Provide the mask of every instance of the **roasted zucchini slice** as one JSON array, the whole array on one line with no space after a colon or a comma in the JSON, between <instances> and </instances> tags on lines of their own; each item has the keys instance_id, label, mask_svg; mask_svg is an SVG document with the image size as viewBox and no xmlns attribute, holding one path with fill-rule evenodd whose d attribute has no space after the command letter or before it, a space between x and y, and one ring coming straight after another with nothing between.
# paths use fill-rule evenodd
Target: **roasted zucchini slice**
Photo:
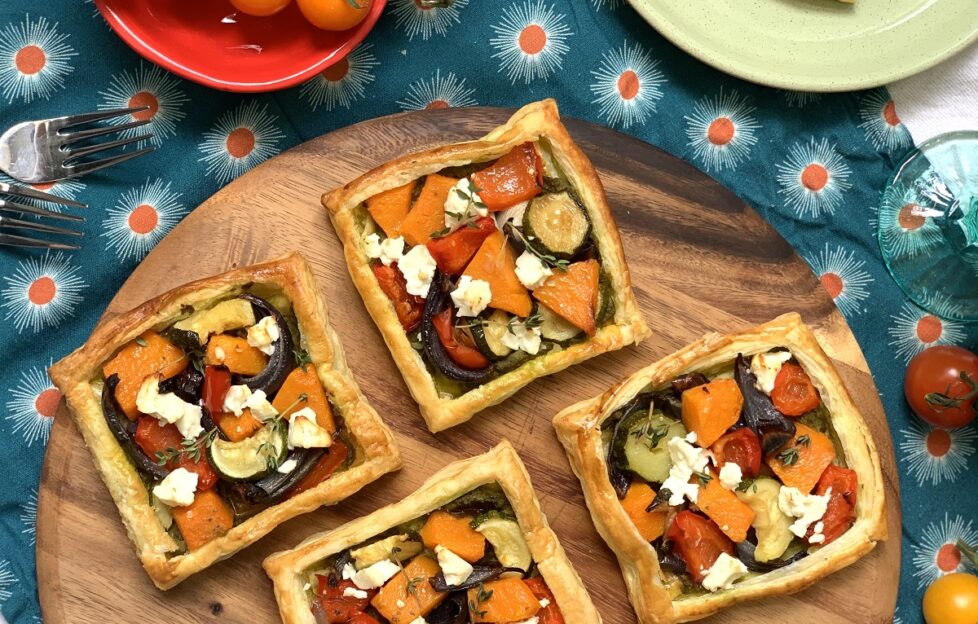
<instances>
[{"instance_id":1,"label":"roasted zucchini slice","mask_svg":"<svg viewBox=\"0 0 978 624\"><path fill-rule=\"evenodd\" d=\"M523 226L524 234L535 248L550 254L559 259L572 259L587 243L591 226L587 213L569 191L541 195L533 199L523 216Z\"/></svg>"},{"instance_id":2,"label":"roasted zucchini slice","mask_svg":"<svg viewBox=\"0 0 978 624\"><path fill-rule=\"evenodd\" d=\"M536 311L541 320L540 328L542 337L547 340L563 343L579 336L583 331L567 321L545 306L538 303Z\"/></svg>"},{"instance_id":3,"label":"roasted zucchini slice","mask_svg":"<svg viewBox=\"0 0 978 624\"><path fill-rule=\"evenodd\" d=\"M287 438L284 424L268 423L247 439L236 442L216 438L209 447L209 457L212 465L224 479L232 481L248 481L260 479L283 462L287 454Z\"/></svg>"},{"instance_id":4,"label":"roasted zucchini slice","mask_svg":"<svg viewBox=\"0 0 978 624\"><path fill-rule=\"evenodd\" d=\"M503 359L513 351L502 342L502 337L507 331L507 327L511 316L501 310L493 310L487 317L478 319L472 324L471 334L476 345L481 352L492 360L497 361Z\"/></svg>"}]
</instances>

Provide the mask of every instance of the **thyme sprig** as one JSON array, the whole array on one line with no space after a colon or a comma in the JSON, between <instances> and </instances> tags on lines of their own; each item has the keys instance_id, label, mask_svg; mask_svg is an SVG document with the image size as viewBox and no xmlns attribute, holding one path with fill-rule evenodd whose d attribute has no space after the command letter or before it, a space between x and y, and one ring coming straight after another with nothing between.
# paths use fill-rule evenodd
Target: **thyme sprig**
<instances>
[{"instance_id":1,"label":"thyme sprig","mask_svg":"<svg viewBox=\"0 0 978 624\"><path fill-rule=\"evenodd\" d=\"M644 438L644 442L649 450L654 450L658 445L669 433L669 426L665 423L653 424L653 413L650 411L646 419L641 426L630 433L640 440Z\"/></svg>"},{"instance_id":2,"label":"thyme sprig","mask_svg":"<svg viewBox=\"0 0 978 624\"><path fill-rule=\"evenodd\" d=\"M177 461L183 457L187 457L195 463L199 463L203 450L210 447L217 435L217 429L213 429L200 438L182 440L179 448L168 447L163 451L157 451L155 454L158 465L164 466L172 461Z\"/></svg>"},{"instance_id":3,"label":"thyme sprig","mask_svg":"<svg viewBox=\"0 0 978 624\"><path fill-rule=\"evenodd\" d=\"M523 243L527 251L536 256L542 261L549 266L557 269L561 271L566 271L571 263L565 259L558 259L553 255L537 249L534 245L518 227L513 226L508 228L510 232L514 233Z\"/></svg>"}]
</instances>

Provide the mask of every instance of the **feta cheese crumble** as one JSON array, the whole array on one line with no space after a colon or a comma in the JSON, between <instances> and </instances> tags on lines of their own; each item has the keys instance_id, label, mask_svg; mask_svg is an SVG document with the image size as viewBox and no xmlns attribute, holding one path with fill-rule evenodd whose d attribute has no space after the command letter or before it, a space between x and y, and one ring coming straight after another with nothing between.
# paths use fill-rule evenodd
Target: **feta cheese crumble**
<instances>
[{"instance_id":1,"label":"feta cheese crumble","mask_svg":"<svg viewBox=\"0 0 978 624\"><path fill-rule=\"evenodd\" d=\"M329 447L332 443L331 433L318 425L316 412L307 406L292 413L290 419L288 437L288 448L322 448Z\"/></svg>"},{"instance_id":2,"label":"feta cheese crumble","mask_svg":"<svg viewBox=\"0 0 978 624\"><path fill-rule=\"evenodd\" d=\"M144 379L137 393L136 402L137 408L140 412L154 417L163 423L174 424L185 439L194 439L202 433L203 429L201 425L202 411L200 406L191 404L184 401L174 393L159 393L159 383L162 378L158 375L150 375Z\"/></svg>"},{"instance_id":3,"label":"feta cheese crumble","mask_svg":"<svg viewBox=\"0 0 978 624\"><path fill-rule=\"evenodd\" d=\"M223 348L219 347L215 347L214 352L215 358L218 364L223 364L226 357L226 353Z\"/></svg>"},{"instance_id":4,"label":"feta cheese crumble","mask_svg":"<svg viewBox=\"0 0 978 624\"><path fill-rule=\"evenodd\" d=\"M247 405L248 400L252 395L251 389L246 385L231 385L226 394L222 405L224 412L231 412L236 416L240 416Z\"/></svg>"},{"instance_id":5,"label":"feta cheese crumble","mask_svg":"<svg viewBox=\"0 0 978 624\"><path fill-rule=\"evenodd\" d=\"M793 357L789 351L779 351L777 352L759 353L752 357L750 366L753 373L756 377L755 387L768 395L773 391L775 378L784 364Z\"/></svg>"},{"instance_id":6,"label":"feta cheese crumble","mask_svg":"<svg viewBox=\"0 0 978 624\"><path fill-rule=\"evenodd\" d=\"M697 500L699 488L697 484L689 482L695 473L705 473L709 462L709 454L707 450L693 446L684 439L679 437L674 437L668 441L667 446L672 464L669 475L662 485L662 489L666 489L670 491L669 505L675 506L682 504L684 497L694 504Z\"/></svg>"},{"instance_id":7,"label":"feta cheese crumble","mask_svg":"<svg viewBox=\"0 0 978 624\"><path fill-rule=\"evenodd\" d=\"M280 329L274 317L270 316L266 316L247 329L247 343L251 346L257 348L263 353L270 356L274 353L275 349L274 343L280 338Z\"/></svg>"},{"instance_id":8,"label":"feta cheese crumble","mask_svg":"<svg viewBox=\"0 0 978 624\"><path fill-rule=\"evenodd\" d=\"M418 616L418 617L411 621L410 624L427 624L427 620L422 616ZM402 608L404 607L400 607L398 608Z\"/></svg>"},{"instance_id":9,"label":"feta cheese crumble","mask_svg":"<svg viewBox=\"0 0 978 624\"><path fill-rule=\"evenodd\" d=\"M449 294L458 310L457 317L474 317L479 315L489 304L491 300L491 290L488 282L478 279L473 279L467 275L463 275L459 280L457 287Z\"/></svg>"},{"instance_id":10,"label":"feta cheese crumble","mask_svg":"<svg viewBox=\"0 0 978 624\"><path fill-rule=\"evenodd\" d=\"M248 397L246 401L246 407L250 409L252 415L260 420L265 421L272 419L278 414L278 410L268 401L266 393L262 390L257 390Z\"/></svg>"},{"instance_id":11,"label":"feta cheese crumble","mask_svg":"<svg viewBox=\"0 0 978 624\"><path fill-rule=\"evenodd\" d=\"M405 279L408 293L416 296L427 297L437 265L434 259L424 245L416 245L407 252L398 263L398 267Z\"/></svg>"},{"instance_id":12,"label":"feta cheese crumble","mask_svg":"<svg viewBox=\"0 0 978 624\"><path fill-rule=\"evenodd\" d=\"M488 209L476 191L474 183L468 178L462 178L450 189L444 205L445 227L451 231L467 223L488 215Z\"/></svg>"},{"instance_id":13,"label":"feta cheese crumble","mask_svg":"<svg viewBox=\"0 0 978 624\"><path fill-rule=\"evenodd\" d=\"M153 489L153 494L157 500L171 507L180 507L187 506L193 503L198 480L197 474L180 467L172 471L157 485Z\"/></svg>"},{"instance_id":14,"label":"feta cheese crumble","mask_svg":"<svg viewBox=\"0 0 978 624\"><path fill-rule=\"evenodd\" d=\"M528 251L524 251L516 260L516 275L524 287L531 290L541 287L544 283L553 273L537 256Z\"/></svg>"},{"instance_id":15,"label":"feta cheese crumble","mask_svg":"<svg viewBox=\"0 0 978 624\"><path fill-rule=\"evenodd\" d=\"M473 566L452 551L440 545L436 545L435 550L440 568L441 567L446 583L452 586L458 586L465 582L470 576L474 570Z\"/></svg>"},{"instance_id":16,"label":"feta cheese crumble","mask_svg":"<svg viewBox=\"0 0 978 624\"><path fill-rule=\"evenodd\" d=\"M718 475L721 485L728 490L734 491L741 483L743 476L741 467L737 463L728 461L721 468Z\"/></svg>"},{"instance_id":17,"label":"feta cheese crumble","mask_svg":"<svg viewBox=\"0 0 978 624\"><path fill-rule=\"evenodd\" d=\"M799 537L804 537L810 525L820 521L825 514L831 493L830 487L824 495L805 495L795 487L782 486L779 491L778 502L779 509L786 515L798 519L790 525L791 532Z\"/></svg>"},{"instance_id":18,"label":"feta cheese crumble","mask_svg":"<svg viewBox=\"0 0 978 624\"><path fill-rule=\"evenodd\" d=\"M544 608L548 607L551 603L550 602L547 598L543 598L539 600L540 608Z\"/></svg>"},{"instance_id":19,"label":"feta cheese crumble","mask_svg":"<svg viewBox=\"0 0 978 624\"><path fill-rule=\"evenodd\" d=\"M387 238L381 242L377 233L369 234L365 239L365 250L368 257L372 259L379 259L384 266L389 266L393 263L398 262L403 256L403 252L405 244L403 237Z\"/></svg>"},{"instance_id":20,"label":"feta cheese crumble","mask_svg":"<svg viewBox=\"0 0 978 624\"><path fill-rule=\"evenodd\" d=\"M734 582L747 574L748 570L744 564L738 559L729 555L722 551L720 555L711 567L703 580L703 587L709 591L714 592L719 590L732 588Z\"/></svg>"},{"instance_id":21,"label":"feta cheese crumble","mask_svg":"<svg viewBox=\"0 0 978 624\"><path fill-rule=\"evenodd\" d=\"M288 459L278 466L276 470L282 474L289 474L296 468L298 463L296 459Z\"/></svg>"},{"instance_id":22,"label":"feta cheese crumble","mask_svg":"<svg viewBox=\"0 0 978 624\"><path fill-rule=\"evenodd\" d=\"M343 579L352 580L355 586L362 590L372 589L380 587L396 574L400 571L400 567L389 560L382 560L362 570L357 571L353 565L349 563L345 565L342 571Z\"/></svg>"},{"instance_id":23,"label":"feta cheese crumble","mask_svg":"<svg viewBox=\"0 0 978 624\"><path fill-rule=\"evenodd\" d=\"M368 592L358 589L354 587L346 587L344 590L342 595L345 597L351 597L362 600L368 598Z\"/></svg>"},{"instance_id":24,"label":"feta cheese crumble","mask_svg":"<svg viewBox=\"0 0 978 624\"><path fill-rule=\"evenodd\" d=\"M527 327L524 321L514 319L508 323L507 330L500 338L501 342L507 347L514 350L521 350L533 355L538 354L541 343L541 330L537 327Z\"/></svg>"}]
</instances>

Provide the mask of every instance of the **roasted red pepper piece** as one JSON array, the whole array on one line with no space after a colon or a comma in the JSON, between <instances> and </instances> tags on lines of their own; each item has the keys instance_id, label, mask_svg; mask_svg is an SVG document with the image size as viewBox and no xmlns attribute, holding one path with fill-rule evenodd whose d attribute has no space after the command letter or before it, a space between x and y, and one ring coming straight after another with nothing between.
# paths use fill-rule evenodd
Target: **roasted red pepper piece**
<instances>
[{"instance_id":1,"label":"roasted red pepper piece","mask_svg":"<svg viewBox=\"0 0 978 624\"><path fill-rule=\"evenodd\" d=\"M855 519L855 508L857 499L858 481L857 475L853 470L831 465L825 469L815 489L816 495L824 495L831 487L831 492L826 511L822 518L824 541L818 545L827 545L836 539L852 526ZM810 539L814 532L814 525L809 529L806 539Z\"/></svg>"},{"instance_id":2,"label":"roasted red pepper piece","mask_svg":"<svg viewBox=\"0 0 978 624\"><path fill-rule=\"evenodd\" d=\"M786 416L800 416L818 407L821 401L818 393L807 374L799 365L791 363L785 363L775 378L774 387L770 396L775 407Z\"/></svg>"},{"instance_id":3,"label":"roasted red pepper piece","mask_svg":"<svg viewBox=\"0 0 978 624\"><path fill-rule=\"evenodd\" d=\"M463 332L456 330L453 324L453 308L449 307L433 317L433 323L441 343L449 357L460 366L470 369L477 369L484 368L490 365L490 361L471 343L471 338Z\"/></svg>"},{"instance_id":4,"label":"roasted red pepper piece","mask_svg":"<svg viewBox=\"0 0 978 624\"><path fill-rule=\"evenodd\" d=\"M424 304L424 298L409 294L406 287L406 281L397 267L396 263L388 266L378 263L371 266L374 274L381 288L393 305L399 321L406 332L412 331L418 327L422 319Z\"/></svg>"},{"instance_id":5,"label":"roasted red pepper piece","mask_svg":"<svg viewBox=\"0 0 978 624\"><path fill-rule=\"evenodd\" d=\"M734 556L734 544L712 520L688 510L684 510L677 514L666 534L667 538L673 542L676 551L686 564L689 573L695 582L701 583L722 552Z\"/></svg>"},{"instance_id":6,"label":"roasted red pepper piece","mask_svg":"<svg viewBox=\"0 0 978 624\"><path fill-rule=\"evenodd\" d=\"M534 577L532 578L524 579L524 583L530 588L534 595L539 600L546 600L549 604L539 610L536 614L538 620L538 624L564 624L564 619L560 611L553 594L542 577Z\"/></svg>"},{"instance_id":7,"label":"roasted red pepper piece","mask_svg":"<svg viewBox=\"0 0 978 624\"><path fill-rule=\"evenodd\" d=\"M488 217L482 217L473 222L475 227L463 226L459 229L443 237L430 240L426 245L429 252L435 260L440 271L450 275L457 275L462 273L487 237L497 229L494 218Z\"/></svg>"},{"instance_id":8,"label":"roasted red pepper piece","mask_svg":"<svg viewBox=\"0 0 978 624\"><path fill-rule=\"evenodd\" d=\"M204 383L202 393L203 407L205 407L212 416L215 416L223 411L223 404L227 393L230 388L232 379L230 370L223 366L209 365L205 367L204 376Z\"/></svg>"},{"instance_id":9,"label":"roasted red pepper piece","mask_svg":"<svg viewBox=\"0 0 978 624\"><path fill-rule=\"evenodd\" d=\"M542 162L533 144L528 142L516 147L508 153L497 160L490 166L473 174L472 180L482 201L490 211L500 211L519 203L531 199L542 192Z\"/></svg>"},{"instance_id":10,"label":"roasted red pepper piece","mask_svg":"<svg viewBox=\"0 0 978 624\"><path fill-rule=\"evenodd\" d=\"M710 448L716 457L720 468L727 462L732 462L739 465L744 477L756 477L760 470L762 458L762 450L758 436L748 428L744 427L721 436Z\"/></svg>"},{"instance_id":11,"label":"roasted red pepper piece","mask_svg":"<svg viewBox=\"0 0 978 624\"><path fill-rule=\"evenodd\" d=\"M147 456L156 461L158 452L165 453L171 450L183 449L183 438L176 426L172 424L163 424L153 416L139 416L134 440ZM206 449L201 446L196 462L188 453L181 453L178 457L167 462L166 467L171 470L181 467L198 475L197 491L212 489L218 480L218 475L209 462Z\"/></svg>"},{"instance_id":12,"label":"roasted red pepper piece","mask_svg":"<svg viewBox=\"0 0 978 624\"><path fill-rule=\"evenodd\" d=\"M305 477L284 494L284 501L320 484L333 474L343 463L347 458L350 449L341 439L335 439L326 453Z\"/></svg>"},{"instance_id":13,"label":"roasted red pepper piece","mask_svg":"<svg viewBox=\"0 0 978 624\"><path fill-rule=\"evenodd\" d=\"M360 591L351 580L343 580L322 575L316 575L319 582L318 595L325 614L327 623L336 624L365 623L372 620L356 620L357 616L362 616L370 601L378 590L363 590L368 595L364 598L358 598L344 595L344 591L350 588Z\"/></svg>"}]
</instances>

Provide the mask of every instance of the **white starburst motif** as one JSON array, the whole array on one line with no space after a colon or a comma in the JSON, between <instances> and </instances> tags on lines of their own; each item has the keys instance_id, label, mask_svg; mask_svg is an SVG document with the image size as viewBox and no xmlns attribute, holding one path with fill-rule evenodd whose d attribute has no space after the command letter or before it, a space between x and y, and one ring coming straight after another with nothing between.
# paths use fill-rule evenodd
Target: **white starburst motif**
<instances>
[{"instance_id":1,"label":"white starburst motif","mask_svg":"<svg viewBox=\"0 0 978 624\"><path fill-rule=\"evenodd\" d=\"M684 116L686 123L687 146L692 148L692 158L702 163L706 172L721 171L726 168L733 169L741 162L747 159L753 146L757 143L756 132L760 127L753 115L755 107L749 105L747 98L740 95L735 91L724 92L722 88L718 96L702 98L694 104L691 114Z\"/></svg>"},{"instance_id":2,"label":"white starburst motif","mask_svg":"<svg viewBox=\"0 0 978 624\"><path fill-rule=\"evenodd\" d=\"M610 10L614 10L625 4L625 0L591 0L592 4L598 12L605 8Z\"/></svg>"},{"instance_id":3,"label":"white starburst motif","mask_svg":"<svg viewBox=\"0 0 978 624\"><path fill-rule=\"evenodd\" d=\"M820 93L780 90L785 99L787 106L793 108L803 108L809 104L815 103L820 101L822 97Z\"/></svg>"},{"instance_id":4,"label":"white starburst motif","mask_svg":"<svg viewBox=\"0 0 978 624\"><path fill-rule=\"evenodd\" d=\"M171 183L158 179L146 181L143 185L127 190L112 208L107 209L101 236L108 238L108 248L113 249L120 260L141 259L175 226L188 211L179 200L182 194L171 190Z\"/></svg>"},{"instance_id":5,"label":"white starburst motif","mask_svg":"<svg viewBox=\"0 0 978 624\"><path fill-rule=\"evenodd\" d=\"M490 46L497 51L490 57L500 59L500 71L505 73L513 84L521 81L526 84L538 79L545 80L562 68L562 59L569 50L567 39L573 34L565 22L565 16L557 12L553 5L548 5L542 0L525 0L504 8L500 22L491 26L495 36L490 39Z\"/></svg>"},{"instance_id":6,"label":"white starburst motif","mask_svg":"<svg viewBox=\"0 0 978 624\"><path fill-rule=\"evenodd\" d=\"M444 7L424 7L416 0L393 0L391 9L395 18L395 27L404 29L409 41L419 34L425 42L434 35L445 36L451 26L460 23L460 11L468 4L469 0L456 0Z\"/></svg>"},{"instance_id":7,"label":"white starburst motif","mask_svg":"<svg viewBox=\"0 0 978 624\"><path fill-rule=\"evenodd\" d=\"M10 569L10 562L7 560L0 560L0 606L13 595L11 589L16 583L18 579L14 575Z\"/></svg>"},{"instance_id":8,"label":"white starburst motif","mask_svg":"<svg viewBox=\"0 0 978 624\"><path fill-rule=\"evenodd\" d=\"M902 618L899 614L899 608L898 606L894 613L894 616L892 624L904 624L904 622Z\"/></svg>"},{"instance_id":9,"label":"white starburst motif","mask_svg":"<svg viewBox=\"0 0 978 624\"><path fill-rule=\"evenodd\" d=\"M899 313L891 316L892 324L887 330L890 337L889 345L894 348L896 355L907 362L915 355L928 347L941 344L956 344L963 340L965 335L963 324L946 319L950 316L960 316L958 306L942 293L930 294L925 292L923 298L927 308L935 310L936 314L928 312L911 303L905 303Z\"/></svg>"},{"instance_id":10,"label":"white starburst motif","mask_svg":"<svg viewBox=\"0 0 978 624\"><path fill-rule=\"evenodd\" d=\"M867 139L878 150L894 150L912 145L912 140L908 132L897 114L894 102L882 88L871 92L860 99L859 110L859 115L862 122L858 125L865 132Z\"/></svg>"},{"instance_id":11,"label":"white starburst motif","mask_svg":"<svg viewBox=\"0 0 978 624\"><path fill-rule=\"evenodd\" d=\"M268 111L268 105L253 101L241 104L236 108L223 114L212 128L203 134L204 138L197 147L204 155L198 160L207 164L205 175L214 176L219 184L224 184L281 151L277 144L286 136L278 126L279 118Z\"/></svg>"},{"instance_id":12,"label":"white starburst motif","mask_svg":"<svg viewBox=\"0 0 978 624\"><path fill-rule=\"evenodd\" d=\"M360 45L347 56L325 70L304 84L300 91L300 97L306 100L314 111L320 106L329 111L339 106L349 109L353 102L364 97L367 85L374 81L375 77L371 70L379 64L374 54L370 52L372 44L366 43Z\"/></svg>"},{"instance_id":13,"label":"white starburst motif","mask_svg":"<svg viewBox=\"0 0 978 624\"><path fill-rule=\"evenodd\" d=\"M12 424L11 433L22 435L28 448L38 441L43 447L47 442L50 429L62 396L61 392L50 382L43 368L30 368L21 372L17 385L9 389L7 394L9 398L6 404L7 413L4 419Z\"/></svg>"},{"instance_id":14,"label":"white starburst motif","mask_svg":"<svg viewBox=\"0 0 978 624\"><path fill-rule=\"evenodd\" d=\"M667 82L664 75L658 68L659 61L652 58L650 53L637 44L630 47L626 41L622 47L610 50L603 55L598 69L590 71L595 81L591 84L590 89L595 98L591 103L599 105L599 114L607 119L609 124L627 128L634 124L644 124L648 116L656 112L656 104L663 96L662 86Z\"/></svg>"},{"instance_id":15,"label":"white starburst motif","mask_svg":"<svg viewBox=\"0 0 978 624\"><path fill-rule=\"evenodd\" d=\"M54 326L73 315L75 308L82 300L80 291L88 286L78 274L79 267L72 265L67 256L60 252L53 254L47 251L42 258L29 258L21 262L3 279L5 286L0 292L0 308L5 311L4 320L11 321L18 332L28 329L35 333L44 328Z\"/></svg>"},{"instance_id":16,"label":"white starburst motif","mask_svg":"<svg viewBox=\"0 0 978 624\"><path fill-rule=\"evenodd\" d=\"M66 77L75 70L68 60L79 55L68 42L69 34L59 32L57 23L50 25L44 16L32 22L29 15L25 15L21 23L8 23L0 32L0 90L9 103L20 98L25 104L41 98L47 100L55 92L65 88Z\"/></svg>"},{"instance_id":17,"label":"white starburst motif","mask_svg":"<svg viewBox=\"0 0 978 624\"><path fill-rule=\"evenodd\" d=\"M932 207L919 204L920 196L908 185L894 185L884 191L877 213L877 220L881 243L886 253L891 256L916 256L942 243L943 237L940 227L934 220L931 215L935 214Z\"/></svg>"},{"instance_id":18,"label":"white starburst motif","mask_svg":"<svg viewBox=\"0 0 978 624\"><path fill-rule=\"evenodd\" d=\"M944 482L953 483L959 474L966 470L968 457L974 453L975 449L974 443L978 436L972 428L945 429L932 427L915 421L910 423L910 428L900 430L904 437L899 446L909 473L917 482L919 487L928 482L932 487Z\"/></svg>"},{"instance_id":19,"label":"white starburst motif","mask_svg":"<svg viewBox=\"0 0 978 624\"><path fill-rule=\"evenodd\" d=\"M75 200L86 187L86 184L75 179L68 179L49 183L27 185L32 188L55 196L71 200ZM10 197L14 201L37 207L41 207L54 212L62 212L65 207L60 204L22 197ZM0 182L20 185L24 184L0 172Z\"/></svg>"},{"instance_id":20,"label":"white starburst motif","mask_svg":"<svg viewBox=\"0 0 978 624\"><path fill-rule=\"evenodd\" d=\"M781 188L778 193L784 196L786 206L796 211L802 216L817 217L824 213L833 214L843 200L845 191L851 187L850 179L851 169L842 156L825 137L819 142L813 137L806 143L796 143L789 149L787 158L783 162L776 165L778 171L777 180Z\"/></svg>"},{"instance_id":21,"label":"white starburst motif","mask_svg":"<svg viewBox=\"0 0 978 624\"><path fill-rule=\"evenodd\" d=\"M451 108L477 105L476 100L472 97L476 90L466 88L465 79L459 79L452 71L442 78L439 68L431 79L421 79L414 82L409 86L407 96L395 103L404 110L413 110Z\"/></svg>"},{"instance_id":22,"label":"white starburst motif","mask_svg":"<svg viewBox=\"0 0 978 624\"><path fill-rule=\"evenodd\" d=\"M866 261L857 259L854 251L838 246L832 249L827 242L817 256L808 260L813 271L819 278L822 285L833 299L839 309L846 315L856 314L867 311L861 305L869 296L868 286L874 281L870 274L865 270Z\"/></svg>"},{"instance_id":23,"label":"white starburst motif","mask_svg":"<svg viewBox=\"0 0 978 624\"><path fill-rule=\"evenodd\" d=\"M24 526L21 532L29 537L31 546L34 546L36 541L36 523L38 504L38 491L36 488L31 490L27 500L22 504L19 519Z\"/></svg>"},{"instance_id":24,"label":"white starburst motif","mask_svg":"<svg viewBox=\"0 0 978 624\"><path fill-rule=\"evenodd\" d=\"M186 116L182 109L189 99L179 87L181 81L157 66L141 63L135 70L127 70L112 76L109 87L99 93L102 99L98 105L98 110L106 110L144 106L150 106L147 110L106 120L106 123L117 126L137 121L150 120L144 126L122 130L118 135L123 138L130 138L149 132L153 135L149 141L158 147L168 137L176 134L176 124ZM143 145L146 141L140 141L136 145Z\"/></svg>"},{"instance_id":25,"label":"white starburst motif","mask_svg":"<svg viewBox=\"0 0 978 624\"><path fill-rule=\"evenodd\" d=\"M942 576L950 573L975 571L967 557L963 557L956 544L960 541L972 546L978 545L978 530L973 529L973 519L966 519L959 515L955 515L953 520L946 511L943 520L929 524L921 533L919 540L910 537L914 554L912 560L914 568L913 575L917 580L917 589L923 589Z\"/></svg>"}]
</instances>

